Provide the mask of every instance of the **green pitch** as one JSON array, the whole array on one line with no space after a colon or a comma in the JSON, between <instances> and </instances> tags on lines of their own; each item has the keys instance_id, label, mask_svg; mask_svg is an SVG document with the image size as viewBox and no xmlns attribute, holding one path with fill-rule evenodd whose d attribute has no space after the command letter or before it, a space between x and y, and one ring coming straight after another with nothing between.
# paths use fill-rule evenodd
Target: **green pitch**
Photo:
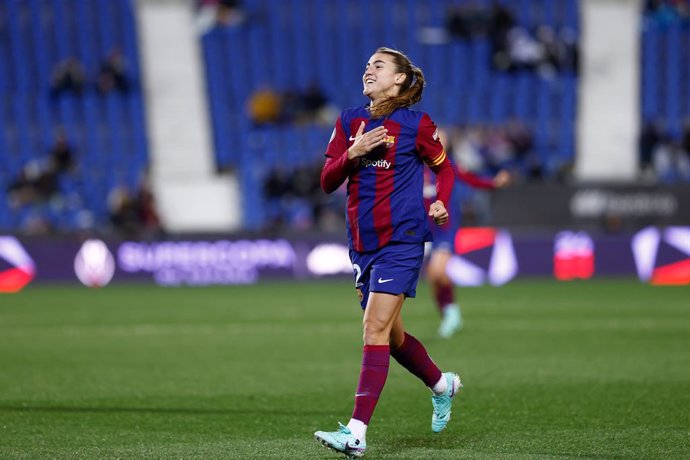
<instances>
[{"instance_id":1,"label":"green pitch","mask_svg":"<svg viewBox=\"0 0 690 460\"><path fill-rule=\"evenodd\" d=\"M71 287L31 287L19 294L0 296L0 458L200 458L319 458L340 458L312 440L315 429L335 430L338 421L349 421L361 355L361 314L350 282L268 283L248 287L174 288L119 286L99 290ZM368 459L541 458L690 458L690 287L654 288L631 281L564 283L537 281L515 283L501 288L459 289L466 329L449 341L436 338L437 318L424 284L403 311L408 329L425 343L441 369L459 371L465 384L447 430L435 436L430 430L430 392L392 361L391 372L368 433Z\"/></svg>"}]
</instances>

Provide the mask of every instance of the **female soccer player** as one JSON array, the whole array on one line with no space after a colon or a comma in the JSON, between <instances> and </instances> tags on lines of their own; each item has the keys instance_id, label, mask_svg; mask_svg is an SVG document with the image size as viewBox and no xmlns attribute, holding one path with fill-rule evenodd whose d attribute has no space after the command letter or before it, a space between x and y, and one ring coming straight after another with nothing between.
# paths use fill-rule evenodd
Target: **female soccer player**
<instances>
[{"instance_id":1,"label":"female soccer player","mask_svg":"<svg viewBox=\"0 0 690 460\"><path fill-rule=\"evenodd\" d=\"M423 197L423 168L426 163L436 175L437 199L427 210L437 226L444 224L449 218L446 208L454 183L454 172L438 137L437 128L426 113L410 110L421 98L424 85L424 74L402 52L388 48L378 48L369 60L363 74L364 95L371 100L367 106L344 110L338 119L326 151L326 161L321 174L321 185L326 194L335 191L347 180L347 203L346 210L347 232L357 292L363 309L363 357L353 412L349 423L332 432L316 431L315 438L327 447L351 457L362 457L366 449L366 430L386 380L391 356L432 390L432 431L441 432L450 419L452 400L462 385L458 375L450 372L442 373L417 339L405 331L401 314L404 298L415 296L416 286L423 260L424 242L431 239Z\"/></svg>"},{"instance_id":2,"label":"female soccer player","mask_svg":"<svg viewBox=\"0 0 690 460\"><path fill-rule=\"evenodd\" d=\"M460 306L455 300L454 286L447 274L447 266L454 252L456 234L460 227L460 209L458 193L453 193L451 200L455 205L448 221L443 225L432 227L433 239L426 271L426 278L429 284L431 293L442 318L438 332L441 337L448 338L463 327L463 321ZM512 180L511 174L504 170L500 171L493 179L487 179L454 165L456 179L475 188L491 190L508 186ZM435 201L436 193L433 181L425 174L426 183L424 190L424 195L427 202ZM441 142L445 140L442 133Z\"/></svg>"}]
</instances>

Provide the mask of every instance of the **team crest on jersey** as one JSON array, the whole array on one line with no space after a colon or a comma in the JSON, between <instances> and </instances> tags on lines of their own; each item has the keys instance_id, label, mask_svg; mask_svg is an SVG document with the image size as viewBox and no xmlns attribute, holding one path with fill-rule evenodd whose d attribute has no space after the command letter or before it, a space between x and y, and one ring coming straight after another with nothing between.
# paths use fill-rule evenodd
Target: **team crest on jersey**
<instances>
[{"instance_id":1,"label":"team crest on jersey","mask_svg":"<svg viewBox=\"0 0 690 460\"><path fill-rule=\"evenodd\" d=\"M391 148L395 143L395 137L393 136L386 136L385 140L385 144L386 148Z\"/></svg>"}]
</instances>

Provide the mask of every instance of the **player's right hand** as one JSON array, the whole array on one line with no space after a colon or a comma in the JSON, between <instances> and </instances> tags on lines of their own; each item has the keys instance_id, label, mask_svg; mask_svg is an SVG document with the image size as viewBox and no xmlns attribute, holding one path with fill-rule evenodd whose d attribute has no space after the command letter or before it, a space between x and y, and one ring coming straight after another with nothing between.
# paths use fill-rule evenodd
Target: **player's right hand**
<instances>
[{"instance_id":1,"label":"player's right hand","mask_svg":"<svg viewBox=\"0 0 690 460\"><path fill-rule=\"evenodd\" d=\"M385 127L380 126L364 134L365 122L362 121L356 134L354 139L354 143L350 146L347 153L350 160L366 155L374 149L384 144L386 140L388 131Z\"/></svg>"},{"instance_id":2,"label":"player's right hand","mask_svg":"<svg viewBox=\"0 0 690 460\"><path fill-rule=\"evenodd\" d=\"M449 221L449 215L442 201L441 200L437 200L431 204L429 210L428 215L433 218L436 225L442 225Z\"/></svg>"}]
</instances>

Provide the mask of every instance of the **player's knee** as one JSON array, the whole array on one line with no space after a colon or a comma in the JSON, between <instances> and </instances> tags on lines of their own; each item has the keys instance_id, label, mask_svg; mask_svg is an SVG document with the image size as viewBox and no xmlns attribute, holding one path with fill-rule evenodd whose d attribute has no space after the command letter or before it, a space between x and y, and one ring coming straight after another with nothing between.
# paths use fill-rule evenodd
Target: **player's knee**
<instances>
[{"instance_id":1,"label":"player's knee","mask_svg":"<svg viewBox=\"0 0 690 460\"><path fill-rule=\"evenodd\" d=\"M390 332L385 322L369 319L365 319L363 323L363 340L366 345L375 345L388 344Z\"/></svg>"},{"instance_id":2,"label":"player's knee","mask_svg":"<svg viewBox=\"0 0 690 460\"><path fill-rule=\"evenodd\" d=\"M393 331L391 331L389 341L390 349L393 350L397 349L403 345L404 341L404 332L400 333Z\"/></svg>"}]
</instances>

